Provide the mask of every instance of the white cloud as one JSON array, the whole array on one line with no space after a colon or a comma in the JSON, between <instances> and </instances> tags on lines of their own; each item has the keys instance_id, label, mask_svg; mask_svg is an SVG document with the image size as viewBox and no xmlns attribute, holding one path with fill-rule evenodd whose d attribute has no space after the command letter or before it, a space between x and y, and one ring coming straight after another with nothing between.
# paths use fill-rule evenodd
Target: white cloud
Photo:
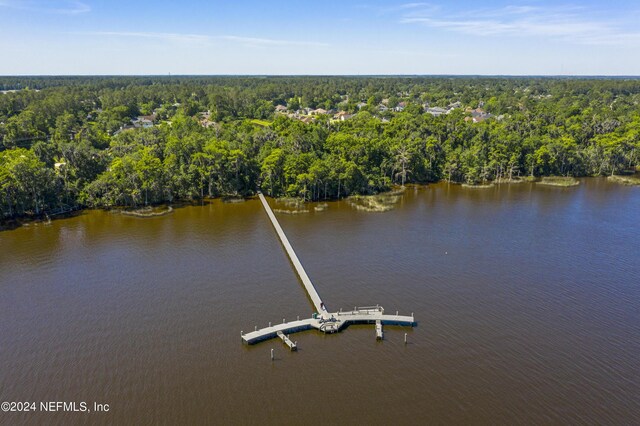
<instances>
[{"instance_id":1,"label":"white cloud","mask_svg":"<svg viewBox=\"0 0 640 426\"><path fill-rule=\"evenodd\" d=\"M432 6L428 3L406 3L398 6L398 9L412 9L424 7L428 7Z\"/></svg>"},{"instance_id":2,"label":"white cloud","mask_svg":"<svg viewBox=\"0 0 640 426\"><path fill-rule=\"evenodd\" d=\"M90 6L80 1L68 0L53 1L31 0L20 1L12 0L0 0L0 7L5 7L13 9L24 10L33 12L59 14L70 15L77 15L86 13L91 11Z\"/></svg>"},{"instance_id":3,"label":"white cloud","mask_svg":"<svg viewBox=\"0 0 640 426\"><path fill-rule=\"evenodd\" d=\"M102 36L125 37L156 39L171 41L194 42L205 42L210 40L210 37L205 35L192 34L172 33L142 32L126 32L104 31L100 31L96 32L85 32L80 34Z\"/></svg>"},{"instance_id":4,"label":"white cloud","mask_svg":"<svg viewBox=\"0 0 640 426\"><path fill-rule=\"evenodd\" d=\"M547 8L528 6L509 6L498 9L482 9L470 10L460 13L449 14L441 13L432 7L425 9L414 9L402 15L400 22L406 24L420 24L430 27L476 36L496 36L554 38L578 44L595 45L619 45L640 47L640 32L625 29L622 20L614 21L588 17L594 12L585 8L566 6L547 7Z\"/></svg>"},{"instance_id":5,"label":"white cloud","mask_svg":"<svg viewBox=\"0 0 640 426\"><path fill-rule=\"evenodd\" d=\"M243 44L243 45L252 47L269 46L297 46L320 47L325 47L330 46L326 43L295 40L289 40L262 38L231 35L214 36L197 34L171 33L145 32L109 31L98 31L96 32L87 32L81 33L86 35L139 38L156 39L179 42L196 42L201 43L205 42L224 41Z\"/></svg>"},{"instance_id":6,"label":"white cloud","mask_svg":"<svg viewBox=\"0 0 640 426\"><path fill-rule=\"evenodd\" d=\"M225 40L241 43L250 46L295 46L326 47L330 45L326 43L304 41L286 40L262 38L246 37L228 35L223 36L218 37Z\"/></svg>"}]
</instances>

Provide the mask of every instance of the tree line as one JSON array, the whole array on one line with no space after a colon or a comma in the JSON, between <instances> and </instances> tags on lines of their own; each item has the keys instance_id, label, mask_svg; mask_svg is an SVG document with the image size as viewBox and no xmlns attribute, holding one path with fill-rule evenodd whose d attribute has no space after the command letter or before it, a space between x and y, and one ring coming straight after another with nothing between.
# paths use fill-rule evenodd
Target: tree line
<instances>
[{"instance_id":1,"label":"tree line","mask_svg":"<svg viewBox=\"0 0 640 426\"><path fill-rule=\"evenodd\" d=\"M0 77L0 88L17 91L0 95L0 211L5 219L77 204L93 207L134 206L220 196L247 196L259 189L271 195L300 197L306 200L336 199L353 194L373 194L397 184L443 181L473 184L549 175L590 176L614 174L637 168L640 143L640 79L375 77ZM330 115L317 116L310 124L273 113L278 104L293 110L305 107L347 111L356 115L345 121L333 120ZM135 117L155 113L154 127L118 131ZM457 101L461 107L435 117L424 110L426 105L446 107ZM494 117L474 124L468 110L480 106ZM212 124L203 128L199 119L206 110ZM390 107L405 105L401 112L377 108L383 102Z\"/></svg>"}]
</instances>

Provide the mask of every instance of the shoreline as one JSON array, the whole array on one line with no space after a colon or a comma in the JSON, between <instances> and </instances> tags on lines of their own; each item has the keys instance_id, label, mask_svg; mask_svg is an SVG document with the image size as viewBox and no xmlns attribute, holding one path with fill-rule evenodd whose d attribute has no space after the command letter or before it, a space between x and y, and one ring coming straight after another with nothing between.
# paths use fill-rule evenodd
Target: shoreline
<instances>
[{"instance_id":1,"label":"shoreline","mask_svg":"<svg viewBox=\"0 0 640 426\"><path fill-rule=\"evenodd\" d=\"M607 177L607 181L627 186L640 186L640 175L636 174L634 175L612 175Z\"/></svg>"},{"instance_id":2,"label":"shoreline","mask_svg":"<svg viewBox=\"0 0 640 426\"><path fill-rule=\"evenodd\" d=\"M542 177L534 179L527 177L516 179L495 181L479 185L473 185L457 182L449 182L442 180L436 182L416 183L406 184L404 189L400 186L395 186L387 191L368 195L356 195L332 199L308 201L304 202L300 199L296 199L296 204L301 205L312 203L326 204L331 202L348 200L353 197L362 199L362 197L389 197L401 195L407 188L416 187L421 188L437 184L456 185L466 189L488 189L498 187L502 185L519 185L525 183L540 185L546 187L563 187L570 188L580 185L580 179L600 179L615 184L626 186L640 186L640 176L636 175L626 176L622 175L604 176L589 176L577 178L571 177ZM160 203L152 206L142 207L135 209L123 206L101 207L82 207L70 212L49 217L46 213L35 216L27 215L4 220L0 220L0 232L12 230L33 224L46 223L79 215L88 210L116 211L121 214L132 217L143 218L161 217L172 213L175 208L207 204L215 200L220 200L227 203L235 203L253 199L257 195L250 195L243 198L224 196L194 200L187 200L169 203ZM273 198L285 204L290 203L295 199L287 197ZM290 214L303 213L296 211L281 211L281 213ZM316 211L326 210L326 205L320 209L310 209ZM154 209L167 209L160 212L153 212ZM555 181L559 178L568 182ZM144 210L150 210L150 213L145 213ZM370 209L362 208L361 210L367 211Z\"/></svg>"}]
</instances>

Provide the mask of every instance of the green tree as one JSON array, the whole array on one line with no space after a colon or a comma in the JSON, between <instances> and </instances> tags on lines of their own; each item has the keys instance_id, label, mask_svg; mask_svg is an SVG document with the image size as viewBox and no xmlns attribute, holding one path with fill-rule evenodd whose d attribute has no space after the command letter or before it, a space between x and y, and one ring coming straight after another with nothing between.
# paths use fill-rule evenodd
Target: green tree
<instances>
[{"instance_id":1,"label":"green tree","mask_svg":"<svg viewBox=\"0 0 640 426\"><path fill-rule=\"evenodd\" d=\"M31 211L38 216L47 205L46 197L52 188L53 174L51 170L46 168L45 164L39 160L33 151L21 148L8 150L0 153L0 189L4 195L3 216L13 216Z\"/></svg>"}]
</instances>

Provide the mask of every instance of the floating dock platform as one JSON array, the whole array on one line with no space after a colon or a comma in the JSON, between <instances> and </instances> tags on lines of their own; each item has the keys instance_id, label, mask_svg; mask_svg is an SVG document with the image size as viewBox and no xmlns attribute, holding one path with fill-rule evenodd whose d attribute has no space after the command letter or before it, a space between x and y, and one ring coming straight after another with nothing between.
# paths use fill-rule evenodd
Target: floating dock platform
<instances>
[{"instance_id":1,"label":"floating dock platform","mask_svg":"<svg viewBox=\"0 0 640 426\"><path fill-rule=\"evenodd\" d=\"M316 312L310 318L288 322L272 325L260 329L256 326L253 332L245 333L241 331L241 339L248 344L253 344L273 338L278 337L293 351L297 350L297 343L290 340L288 336L293 333L313 329L326 333L334 333L351 324L375 324L376 330L376 339L383 340L383 325L415 326L416 322L413 313L409 316L385 314L381 306L362 307L349 311L329 312L303 267L300 261L268 203L262 193L258 193L259 198L283 246L304 286L306 291L314 306Z\"/></svg>"},{"instance_id":2,"label":"floating dock platform","mask_svg":"<svg viewBox=\"0 0 640 426\"><path fill-rule=\"evenodd\" d=\"M270 326L247 333L240 333L244 342L251 344L277 337L279 332L289 335L298 332L314 329L327 333L331 333L339 331L346 326L353 324L376 324L376 335L382 339L382 325L415 326L415 321L414 316L392 315L384 314L384 310L382 307L358 308L352 311L332 313L328 319L320 318L312 318L287 322Z\"/></svg>"}]
</instances>

